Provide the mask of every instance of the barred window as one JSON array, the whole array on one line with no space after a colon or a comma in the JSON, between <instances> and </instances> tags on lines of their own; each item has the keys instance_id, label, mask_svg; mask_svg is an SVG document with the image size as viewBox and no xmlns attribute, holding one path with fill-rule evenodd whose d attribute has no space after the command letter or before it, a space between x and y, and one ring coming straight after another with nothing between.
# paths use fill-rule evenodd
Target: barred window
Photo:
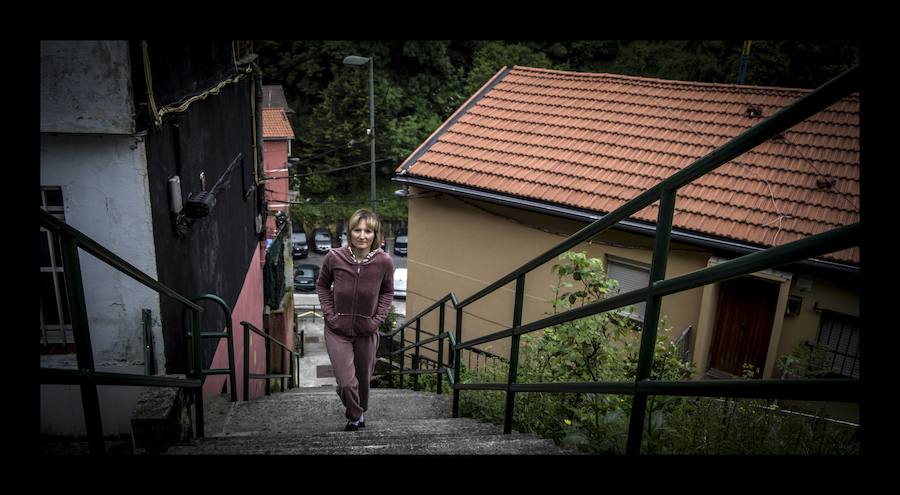
<instances>
[{"instance_id":1,"label":"barred window","mask_svg":"<svg viewBox=\"0 0 900 495\"><path fill-rule=\"evenodd\" d=\"M829 356L833 373L846 377L859 378L859 318L845 314L829 311L823 311L821 317L820 324L816 339L816 344L826 346L829 350Z\"/></svg>"},{"instance_id":2,"label":"barred window","mask_svg":"<svg viewBox=\"0 0 900 495\"><path fill-rule=\"evenodd\" d=\"M40 233L40 331L41 353L74 353L74 342L68 297L66 291L64 270L59 237L41 226ZM40 200L41 208L64 222L63 196L61 187L40 187Z\"/></svg>"}]
</instances>

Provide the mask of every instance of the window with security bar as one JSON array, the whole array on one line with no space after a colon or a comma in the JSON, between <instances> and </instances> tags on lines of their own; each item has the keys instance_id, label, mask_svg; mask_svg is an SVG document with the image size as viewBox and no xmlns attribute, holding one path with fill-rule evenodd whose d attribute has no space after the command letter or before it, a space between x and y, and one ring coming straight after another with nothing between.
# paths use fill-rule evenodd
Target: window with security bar
<instances>
[{"instance_id":1,"label":"window with security bar","mask_svg":"<svg viewBox=\"0 0 900 495\"><path fill-rule=\"evenodd\" d=\"M41 353L74 353L74 339L65 282L65 272L63 264L59 237L40 226L40 333ZM63 194L61 187L40 187L41 208L64 222Z\"/></svg>"},{"instance_id":2,"label":"window with security bar","mask_svg":"<svg viewBox=\"0 0 900 495\"><path fill-rule=\"evenodd\" d=\"M613 296L620 293L625 293L633 290L646 288L649 284L650 271L648 267L643 266L637 263L607 256L607 274L608 278L618 281L619 285L618 291L609 295ZM634 305L634 311L628 311L628 307L620 310L621 314L628 317L633 320L638 324L642 326L644 318L645 308L646 303L642 302Z\"/></svg>"},{"instance_id":3,"label":"window with security bar","mask_svg":"<svg viewBox=\"0 0 900 495\"><path fill-rule=\"evenodd\" d=\"M830 311L823 311L821 317L820 324L816 339L816 344L828 348L828 359L826 363L830 362L833 373L852 378L859 378L859 338L860 330L858 317Z\"/></svg>"}]
</instances>

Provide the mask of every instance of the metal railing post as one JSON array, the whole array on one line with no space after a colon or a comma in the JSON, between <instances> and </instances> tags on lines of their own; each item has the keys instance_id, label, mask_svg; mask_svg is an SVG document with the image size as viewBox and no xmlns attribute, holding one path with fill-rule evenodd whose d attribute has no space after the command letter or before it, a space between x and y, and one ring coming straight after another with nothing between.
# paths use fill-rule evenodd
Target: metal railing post
<instances>
[{"instance_id":1,"label":"metal railing post","mask_svg":"<svg viewBox=\"0 0 900 495\"><path fill-rule=\"evenodd\" d=\"M250 348L251 342L250 329L242 321L242 325L244 329L244 356L243 363L244 361L243 372L243 393L244 401L249 401L249 386L250 364Z\"/></svg>"},{"instance_id":2,"label":"metal railing post","mask_svg":"<svg viewBox=\"0 0 900 495\"><path fill-rule=\"evenodd\" d=\"M413 364L413 371L420 371L420 349L419 345L420 341L420 323L421 319L417 319L415 329L415 344L416 344L414 357ZM418 374L413 374L414 383L413 390L418 391L419 387L419 383Z\"/></svg>"},{"instance_id":3,"label":"metal railing post","mask_svg":"<svg viewBox=\"0 0 900 495\"><path fill-rule=\"evenodd\" d=\"M152 315L150 309L142 308L141 312L142 314L144 345L144 361L145 375L155 375L156 373L155 360L153 355L152 336Z\"/></svg>"},{"instance_id":4,"label":"metal railing post","mask_svg":"<svg viewBox=\"0 0 900 495\"><path fill-rule=\"evenodd\" d=\"M453 350L454 360L454 371L456 384L461 383L461 363L460 354L461 350L456 348ZM462 342L462 326L463 308L459 307L457 308L456 323L456 340L457 344ZM459 416L460 390L454 386L453 392L452 418L458 418Z\"/></svg>"},{"instance_id":5,"label":"metal railing post","mask_svg":"<svg viewBox=\"0 0 900 495\"><path fill-rule=\"evenodd\" d=\"M394 360L393 354L394 350L394 336L390 334L388 344L388 368L389 372L388 377L388 387L393 389L394 385L394 368L393 364Z\"/></svg>"},{"instance_id":6,"label":"metal railing post","mask_svg":"<svg viewBox=\"0 0 900 495\"><path fill-rule=\"evenodd\" d=\"M265 368L264 374L272 374L271 356L272 342L268 339L264 339ZM271 384L271 379L267 378L264 381L265 396L271 396L270 388ZM264 314L264 330L266 335L270 337L269 323L268 319Z\"/></svg>"},{"instance_id":7,"label":"metal railing post","mask_svg":"<svg viewBox=\"0 0 900 495\"><path fill-rule=\"evenodd\" d=\"M443 368L443 357L444 339L441 338L437 341L438 345L437 369L439 370ZM446 303L442 303L439 310L439 330L438 335L443 335L445 326L444 322L445 314L445 309ZM442 384L443 378L441 372L437 376L436 393L441 394L442 392Z\"/></svg>"},{"instance_id":8,"label":"metal railing post","mask_svg":"<svg viewBox=\"0 0 900 495\"><path fill-rule=\"evenodd\" d=\"M203 439L204 435L203 387L202 357L200 321L200 313L196 310L192 310L192 322L191 337L193 360L192 377L200 381L201 386L196 389L195 396L195 409L197 429L197 437Z\"/></svg>"},{"instance_id":9,"label":"metal railing post","mask_svg":"<svg viewBox=\"0 0 900 495\"><path fill-rule=\"evenodd\" d=\"M82 277L78 251L78 245L77 240L69 236L58 233L62 250L63 262L66 272L64 278L69 299L78 368L93 373L95 369ZM98 455L103 454L105 450L97 387L94 382L80 384L81 398L85 414L85 423L88 436L90 453Z\"/></svg>"},{"instance_id":10,"label":"metal railing post","mask_svg":"<svg viewBox=\"0 0 900 495\"><path fill-rule=\"evenodd\" d=\"M399 366L398 370L400 374L398 374L398 379L399 383L398 388L402 389L404 382L404 375L401 373L404 371L405 361L405 355L402 350L404 346L405 340L405 334L406 326L400 332L400 344L401 352L399 352Z\"/></svg>"},{"instance_id":11,"label":"metal railing post","mask_svg":"<svg viewBox=\"0 0 900 495\"><path fill-rule=\"evenodd\" d=\"M676 194L675 189L665 189L661 194L658 216L657 228L650 274L649 287L645 308L644 323L642 331L640 351L635 380L636 384L650 378L653 365L662 297L653 291L653 284L665 278ZM640 453L646 410L647 394L636 390L633 397L626 451L628 455L636 455Z\"/></svg>"},{"instance_id":12,"label":"metal railing post","mask_svg":"<svg viewBox=\"0 0 900 495\"><path fill-rule=\"evenodd\" d=\"M517 379L520 335L514 334L511 339L510 357L506 398L506 405L504 425L504 434L510 434L512 429L513 415L514 411L515 393L508 388L515 384ZM523 273L517 277L516 283L514 309L513 321L512 328L521 327L524 296L524 286L525 274Z\"/></svg>"}]
</instances>

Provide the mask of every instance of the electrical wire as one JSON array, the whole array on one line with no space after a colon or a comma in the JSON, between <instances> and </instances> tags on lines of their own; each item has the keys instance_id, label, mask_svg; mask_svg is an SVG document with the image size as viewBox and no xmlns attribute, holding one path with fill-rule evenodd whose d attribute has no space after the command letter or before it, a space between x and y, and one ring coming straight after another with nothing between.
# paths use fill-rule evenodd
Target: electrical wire
<instances>
[{"instance_id":1,"label":"electrical wire","mask_svg":"<svg viewBox=\"0 0 900 495\"><path fill-rule=\"evenodd\" d=\"M325 174L335 172L352 168L360 167L364 165L370 165L373 161L367 161L352 165L306 173L302 174L289 173L289 177L294 178L306 177L307 176ZM389 157L375 160L375 162L379 162L396 159L398 157Z\"/></svg>"},{"instance_id":2,"label":"electrical wire","mask_svg":"<svg viewBox=\"0 0 900 495\"><path fill-rule=\"evenodd\" d=\"M782 137L784 141L792 146L801 156L805 163L811 167L819 177L827 179L832 177L823 173L815 164L814 160L810 159L801 146L789 139L786 133L782 133ZM858 212L858 206L847 197L851 194L841 191L836 187L832 186L836 192L840 194L843 198L846 201L852 206L854 210ZM744 92L738 91L737 93L748 107L759 108L748 100ZM763 118L762 113L758 117Z\"/></svg>"},{"instance_id":3,"label":"electrical wire","mask_svg":"<svg viewBox=\"0 0 900 495\"><path fill-rule=\"evenodd\" d=\"M778 221L778 228L775 233L771 244L774 246L783 227L783 220L786 218L793 218L792 214L786 214L781 211L770 184L767 180L754 171L749 164L744 163L734 158L728 162L743 167L765 184L768 190L770 199L777 215L775 219L764 226L770 225ZM706 135L701 133L692 127L690 123L687 119L680 118L672 113L667 107L662 108L671 116L674 121L681 123L689 129L693 133L700 137L704 141L714 150L719 147L707 138Z\"/></svg>"},{"instance_id":4,"label":"electrical wire","mask_svg":"<svg viewBox=\"0 0 900 495\"><path fill-rule=\"evenodd\" d=\"M339 145L312 156L305 157L294 163L295 165L304 163L327 154L340 149L347 148L351 148L356 145L361 144L365 142L365 140L358 141L354 139L352 139L345 144Z\"/></svg>"}]
</instances>

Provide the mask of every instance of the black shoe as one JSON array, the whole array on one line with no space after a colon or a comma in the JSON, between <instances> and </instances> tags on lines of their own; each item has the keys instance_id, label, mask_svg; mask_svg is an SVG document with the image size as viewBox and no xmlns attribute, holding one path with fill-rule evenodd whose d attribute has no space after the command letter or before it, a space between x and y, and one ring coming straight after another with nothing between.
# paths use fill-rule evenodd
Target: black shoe
<instances>
[{"instance_id":1,"label":"black shoe","mask_svg":"<svg viewBox=\"0 0 900 495\"><path fill-rule=\"evenodd\" d=\"M344 431L357 431L359 427L358 425L352 424L354 423L348 421L347 425L345 426Z\"/></svg>"},{"instance_id":2,"label":"black shoe","mask_svg":"<svg viewBox=\"0 0 900 495\"><path fill-rule=\"evenodd\" d=\"M358 425L359 428L364 428L366 426L365 421L360 421Z\"/></svg>"}]
</instances>

